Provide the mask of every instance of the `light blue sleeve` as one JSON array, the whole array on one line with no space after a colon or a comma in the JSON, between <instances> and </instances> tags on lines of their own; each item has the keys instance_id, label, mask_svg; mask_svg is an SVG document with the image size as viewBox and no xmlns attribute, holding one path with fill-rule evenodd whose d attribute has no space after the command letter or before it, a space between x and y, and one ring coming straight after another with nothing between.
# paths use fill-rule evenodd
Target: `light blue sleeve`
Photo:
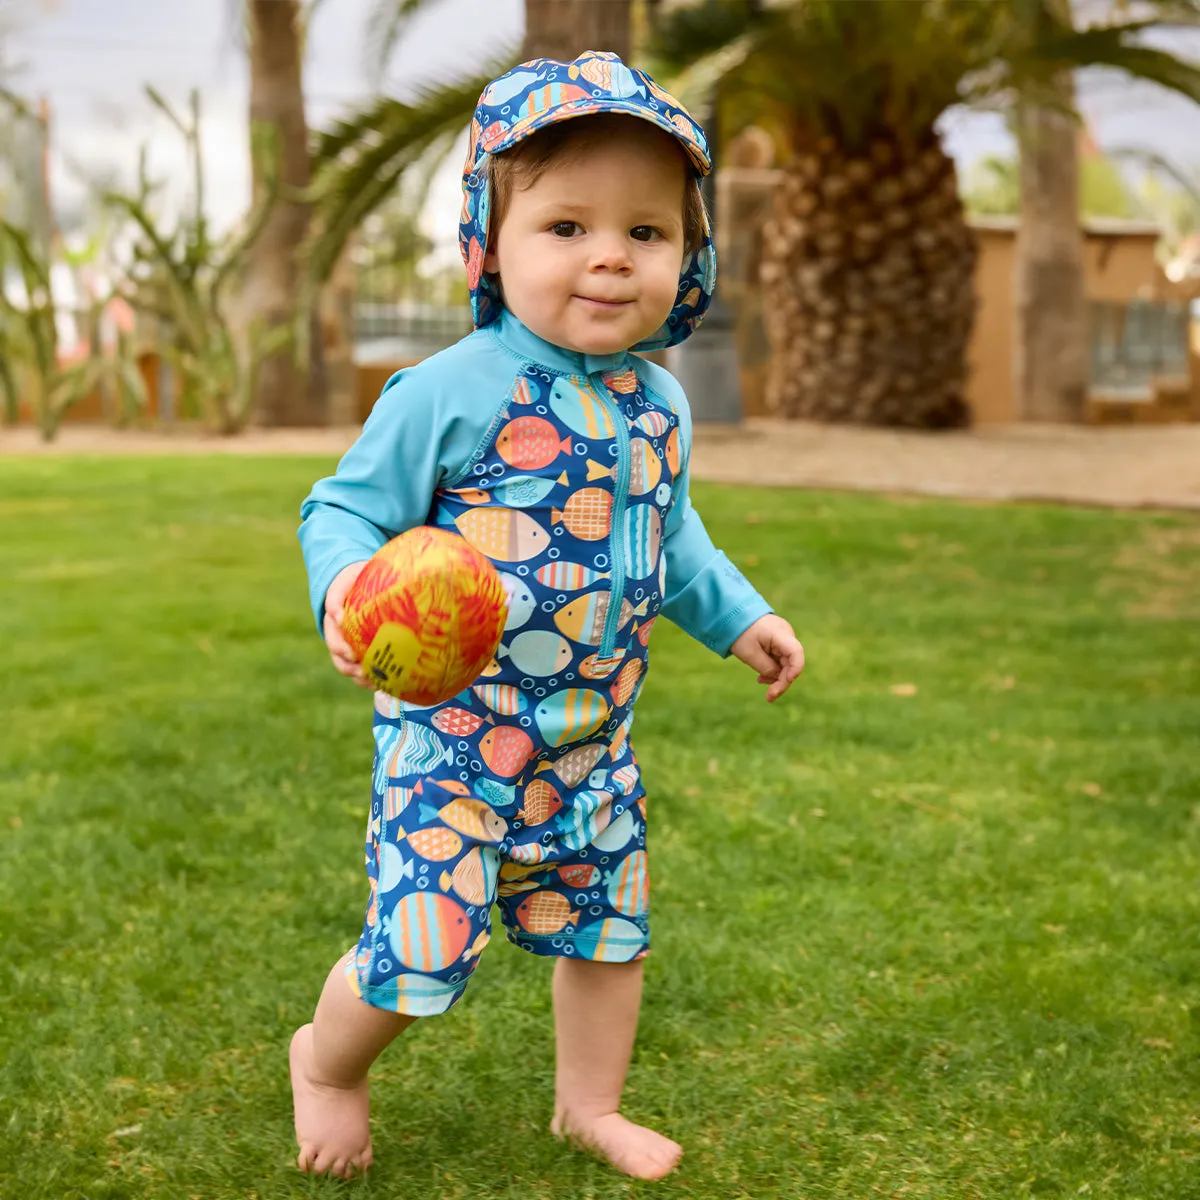
<instances>
[{"instance_id":1,"label":"light blue sleeve","mask_svg":"<svg viewBox=\"0 0 1200 1200\"><path fill-rule=\"evenodd\" d=\"M427 522L436 489L459 482L480 452L505 405L513 364L496 356L491 340L472 337L390 378L358 438L340 461L335 474L317 482L301 508L300 543L309 582L310 601L319 631L323 625L325 596L332 581L347 565L368 559L393 536Z\"/></svg>"},{"instance_id":2,"label":"light blue sleeve","mask_svg":"<svg viewBox=\"0 0 1200 1200\"><path fill-rule=\"evenodd\" d=\"M650 390L676 411L679 421L681 467L673 485L673 497L665 528L666 583L662 613L699 642L723 657L727 656L734 641L755 621L774 610L724 554L715 547L697 510L691 505L689 493L689 470L692 441L691 410L682 387L670 373L652 363L639 361L636 366Z\"/></svg>"}]
</instances>

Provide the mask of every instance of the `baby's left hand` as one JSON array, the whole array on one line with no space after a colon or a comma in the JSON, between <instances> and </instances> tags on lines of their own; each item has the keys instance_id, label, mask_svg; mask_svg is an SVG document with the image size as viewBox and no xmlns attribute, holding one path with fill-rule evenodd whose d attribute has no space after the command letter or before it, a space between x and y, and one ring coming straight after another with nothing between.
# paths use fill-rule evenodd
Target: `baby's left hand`
<instances>
[{"instance_id":1,"label":"baby's left hand","mask_svg":"<svg viewBox=\"0 0 1200 1200\"><path fill-rule=\"evenodd\" d=\"M799 677L805 666L804 651L790 624L784 619L769 613L758 620L740 635L731 648L731 653L758 672L758 682L769 684L766 699L772 703L785 693L793 681Z\"/></svg>"}]
</instances>

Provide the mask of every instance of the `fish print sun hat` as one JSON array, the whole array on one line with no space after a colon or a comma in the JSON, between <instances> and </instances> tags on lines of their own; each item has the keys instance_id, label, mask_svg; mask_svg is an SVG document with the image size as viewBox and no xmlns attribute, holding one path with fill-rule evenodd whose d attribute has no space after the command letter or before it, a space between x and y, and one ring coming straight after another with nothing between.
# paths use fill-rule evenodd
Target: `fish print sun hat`
<instances>
[{"instance_id":1,"label":"fish print sun hat","mask_svg":"<svg viewBox=\"0 0 1200 1200\"><path fill-rule=\"evenodd\" d=\"M626 66L616 54L588 50L570 64L544 58L523 63L491 82L482 94L471 125L470 144L463 174L464 200L460 224L460 248L466 263L475 328L481 328L496 320L503 306L497 283L483 271L491 206L489 161L491 156L503 153L540 130L562 121L598 114L624 114L650 122L678 140L699 177L710 173L711 163L705 132L684 107L643 72ZM631 349L642 351L663 349L681 342L697 327L709 305L716 280L716 257L706 217L702 245L684 260L676 303L663 327ZM691 179L688 186L699 188L698 179Z\"/></svg>"}]
</instances>

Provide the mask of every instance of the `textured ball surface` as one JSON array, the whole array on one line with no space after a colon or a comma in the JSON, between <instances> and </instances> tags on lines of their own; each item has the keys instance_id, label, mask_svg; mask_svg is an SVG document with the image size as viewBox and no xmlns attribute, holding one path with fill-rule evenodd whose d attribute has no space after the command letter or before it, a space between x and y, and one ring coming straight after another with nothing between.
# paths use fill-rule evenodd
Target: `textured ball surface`
<instances>
[{"instance_id":1,"label":"textured ball surface","mask_svg":"<svg viewBox=\"0 0 1200 1200\"><path fill-rule=\"evenodd\" d=\"M507 595L493 564L460 536L425 525L408 531L387 542L366 564L346 598L342 626L345 637L377 689L416 705L433 705L445 701L473 683L494 658L507 617Z\"/></svg>"}]
</instances>

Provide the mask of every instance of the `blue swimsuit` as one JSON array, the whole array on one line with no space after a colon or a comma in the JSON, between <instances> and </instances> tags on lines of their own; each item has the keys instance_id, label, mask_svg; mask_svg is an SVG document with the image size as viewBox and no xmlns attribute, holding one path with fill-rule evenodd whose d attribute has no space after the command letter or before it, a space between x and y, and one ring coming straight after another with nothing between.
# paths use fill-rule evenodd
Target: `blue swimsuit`
<instances>
[{"instance_id":1,"label":"blue swimsuit","mask_svg":"<svg viewBox=\"0 0 1200 1200\"><path fill-rule=\"evenodd\" d=\"M629 353L591 357L555 347L520 324L477 274L472 281L478 329L455 346L392 378L336 475L318 482L303 506L300 534L318 628L329 584L345 566L368 558L393 535L423 523L455 530L494 562L509 595L509 616L497 659L473 686L441 705L420 708L377 693L374 712L375 758L366 851L370 896L361 938L346 963L350 984L371 1005L416 1015L444 1012L460 997L488 939L492 904L498 904L510 940L538 955L630 962L648 950L648 890L644 788L629 736L655 621L663 614L720 655L770 607L710 540L687 495L692 423L684 393L669 372ZM711 247L685 262L677 310L662 331L662 345L683 340L706 305L711 283ZM486 153L476 146L468 160L463 243L469 266L486 235ZM585 72L629 88L610 56L583 56ZM489 128L485 104L476 114L476 142Z\"/></svg>"}]
</instances>

